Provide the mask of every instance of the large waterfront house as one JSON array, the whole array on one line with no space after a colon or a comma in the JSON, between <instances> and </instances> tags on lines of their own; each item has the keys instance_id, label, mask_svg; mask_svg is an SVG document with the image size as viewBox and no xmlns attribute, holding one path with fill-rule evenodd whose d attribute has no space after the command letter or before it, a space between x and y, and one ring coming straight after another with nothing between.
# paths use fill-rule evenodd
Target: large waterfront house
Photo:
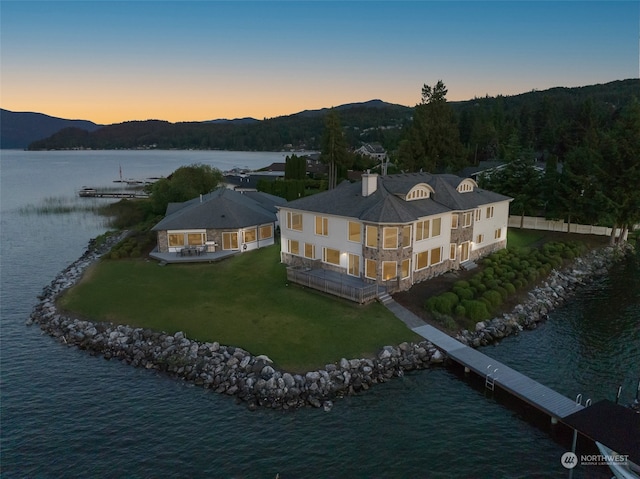
<instances>
[{"instance_id":1,"label":"large waterfront house","mask_svg":"<svg viewBox=\"0 0 640 479\"><path fill-rule=\"evenodd\" d=\"M278 223L276 206L284 204L284 199L261 192L240 192L225 188L218 188L212 192L182 203L172 203L168 205L165 217L151 229L157 232L157 249L160 254L171 253L180 254L186 252L192 253L237 252L249 251L274 244L276 230Z\"/></svg>"},{"instance_id":2,"label":"large waterfront house","mask_svg":"<svg viewBox=\"0 0 640 479\"><path fill-rule=\"evenodd\" d=\"M334 280L345 284L346 280L381 286L388 292L407 290L416 283L472 263L477 259L499 249L505 248L510 198L478 187L474 180L446 174L411 173L383 176L364 174L361 182L354 183L344 182L335 189L289 202L277 208L281 227L281 260L291 271L309 274L319 270L330 272ZM289 274L289 279L299 282L295 278L301 276Z\"/></svg>"}]
</instances>

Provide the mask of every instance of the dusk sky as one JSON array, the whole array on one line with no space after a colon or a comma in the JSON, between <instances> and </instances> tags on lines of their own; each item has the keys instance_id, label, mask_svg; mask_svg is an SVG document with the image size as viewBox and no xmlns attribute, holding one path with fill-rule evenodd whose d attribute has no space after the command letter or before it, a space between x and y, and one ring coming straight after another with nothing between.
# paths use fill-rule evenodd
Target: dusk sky
<instances>
[{"instance_id":1,"label":"dusk sky","mask_svg":"<svg viewBox=\"0 0 640 479\"><path fill-rule=\"evenodd\" d=\"M448 89L448 101L465 100L480 96L510 95L559 86L573 87L639 77L639 1L534 1L471 2L397 1L257 1L135 1L0 1L1 88L0 107L14 111L32 111L69 119L84 119L104 124L133 120L160 119L174 122L246 117L265 118L374 99L410 106L419 103L422 85L443 80Z\"/></svg>"}]
</instances>

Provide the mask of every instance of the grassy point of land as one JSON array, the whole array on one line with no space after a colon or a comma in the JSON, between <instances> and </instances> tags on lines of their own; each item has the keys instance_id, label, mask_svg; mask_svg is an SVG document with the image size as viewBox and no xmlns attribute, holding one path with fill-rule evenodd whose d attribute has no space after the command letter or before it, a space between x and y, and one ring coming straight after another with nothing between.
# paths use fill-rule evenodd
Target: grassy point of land
<instances>
[{"instance_id":1,"label":"grassy point of land","mask_svg":"<svg viewBox=\"0 0 640 479\"><path fill-rule=\"evenodd\" d=\"M159 265L155 262L136 260L103 261L93 266L81 283L70 290L59 300L59 308L95 321L105 321L173 333L183 331L187 337L204 342L213 342L240 347L256 355L266 354L282 369L298 372L308 371L345 358L371 357L381 346L422 340L379 303L363 306L287 283L285 266L279 263L279 246L274 246L239 255L217 263Z\"/></svg>"}]
</instances>

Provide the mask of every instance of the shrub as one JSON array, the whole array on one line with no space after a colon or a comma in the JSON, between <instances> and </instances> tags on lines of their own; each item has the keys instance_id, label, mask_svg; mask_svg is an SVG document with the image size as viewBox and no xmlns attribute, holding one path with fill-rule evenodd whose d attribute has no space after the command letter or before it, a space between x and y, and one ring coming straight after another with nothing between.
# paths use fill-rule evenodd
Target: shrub
<instances>
[{"instance_id":1,"label":"shrub","mask_svg":"<svg viewBox=\"0 0 640 479\"><path fill-rule=\"evenodd\" d=\"M437 322L447 329L450 330L454 331L459 329L457 324L453 318L449 316L445 315L438 315Z\"/></svg>"},{"instance_id":2,"label":"shrub","mask_svg":"<svg viewBox=\"0 0 640 479\"><path fill-rule=\"evenodd\" d=\"M456 316L463 317L466 315L466 311L465 307L461 304L460 304L456 306L455 311Z\"/></svg>"},{"instance_id":3,"label":"shrub","mask_svg":"<svg viewBox=\"0 0 640 479\"><path fill-rule=\"evenodd\" d=\"M490 318L490 314L486 306L486 304L481 301L475 300L466 300L462 302L462 306L465 308L466 316L470 319L476 322L485 320Z\"/></svg>"},{"instance_id":4,"label":"shrub","mask_svg":"<svg viewBox=\"0 0 640 479\"><path fill-rule=\"evenodd\" d=\"M457 295L460 300L471 299L475 298L474 297L474 293L472 289L468 287L453 287L453 292Z\"/></svg>"},{"instance_id":5,"label":"shrub","mask_svg":"<svg viewBox=\"0 0 640 479\"><path fill-rule=\"evenodd\" d=\"M494 289L492 289L483 293L482 297L488 300L492 307L498 307L503 301L503 299L500 293Z\"/></svg>"},{"instance_id":6,"label":"shrub","mask_svg":"<svg viewBox=\"0 0 640 479\"><path fill-rule=\"evenodd\" d=\"M506 283L504 283L503 286L508 293L509 294L513 294L516 292L516 288L513 283L508 282Z\"/></svg>"},{"instance_id":7,"label":"shrub","mask_svg":"<svg viewBox=\"0 0 640 479\"><path fill-rule=\"evenodd\" d=\"M505 289L503 285L501 285L494 289L502 296L503 301L507 299L508 295L508 291Z\"/></svg>"},{"instance_id":8,"label":"shrub","mask_svg":"<svg viewBox=\"0 0 640 479\"><path fill-rule=\"evenodd\" d=\"M467 288L470 286L469 282L468 282L464 280L459 280L454 283L453 286L454 290L456 287L463 288Z\"/></svg>"},{"instance_id":9,"label":"shrub","mask_svg":"<svg viewBox=\"0 0 640 479\"><path fill-rule=\"evenodd\" d=\"M453 310L459 301L458 297L455 293L451 292L447 292L440 295L429 298L426 303L425 306L426 309L431 312L436 312L447 315L451 315L453 312Z\"/></svg>"}]
</instances>

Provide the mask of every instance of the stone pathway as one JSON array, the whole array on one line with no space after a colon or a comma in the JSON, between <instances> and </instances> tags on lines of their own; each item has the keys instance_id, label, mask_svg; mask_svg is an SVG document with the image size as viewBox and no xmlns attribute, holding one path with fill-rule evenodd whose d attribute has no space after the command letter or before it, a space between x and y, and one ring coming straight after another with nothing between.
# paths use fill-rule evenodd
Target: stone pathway
<instances>
[{"instance_id":1,"label":"stone pathway","mask_svg":"<svg viewBox=\"0 0 640 479\"><path fill-rule=\"evenodd\" d=\"M385 298L381 301L383 305L393 313L397 317L406 324L409 328L413 330L418 327L426 325L427 323L410 311L389 297Z\"/></svg>"}]
</instances>

